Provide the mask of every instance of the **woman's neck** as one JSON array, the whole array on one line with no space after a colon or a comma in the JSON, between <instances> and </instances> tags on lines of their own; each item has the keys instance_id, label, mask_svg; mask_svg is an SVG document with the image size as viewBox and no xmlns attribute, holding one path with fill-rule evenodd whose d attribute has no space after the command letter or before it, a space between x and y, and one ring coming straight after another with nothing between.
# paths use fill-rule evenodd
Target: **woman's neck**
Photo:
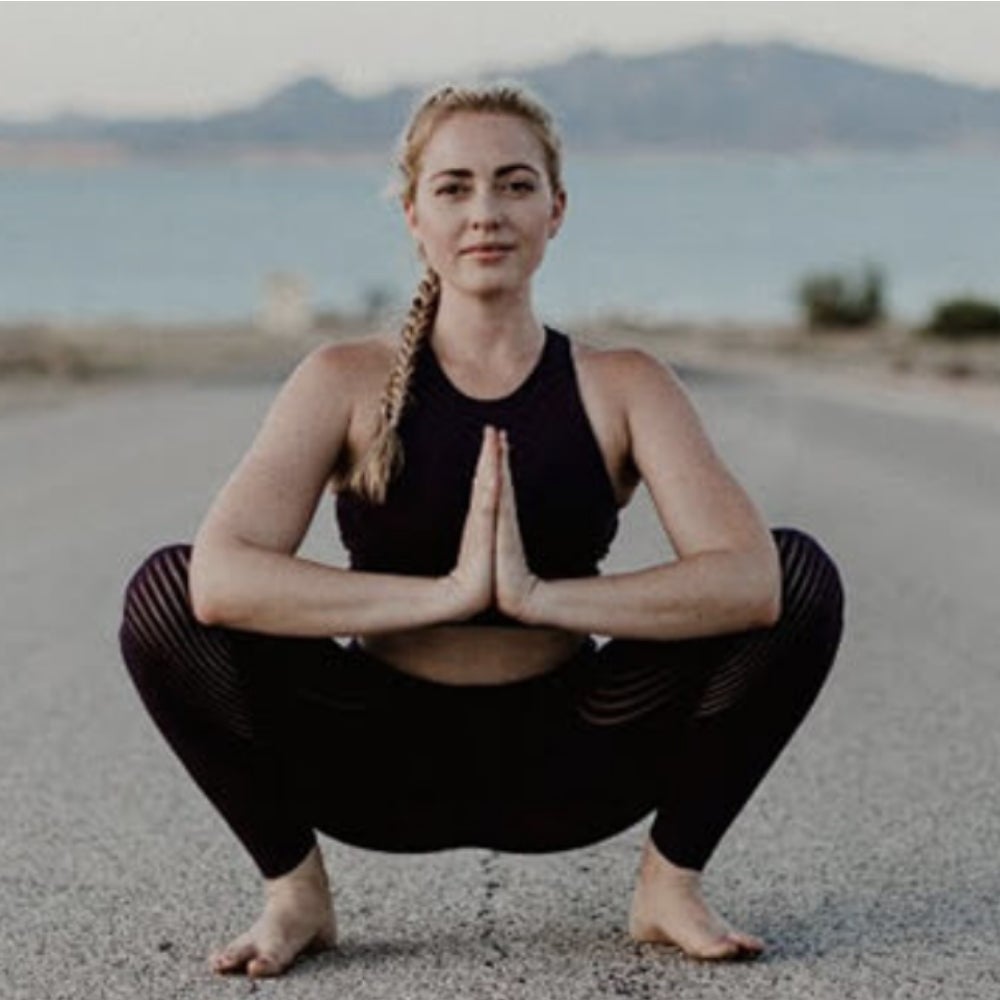
<instances>
[{"instance_id":1,"label":"woman's neck","mask_svg":"<svg viewBox=\"0 0 1000 1000\"><path fill-rule=\"evenodd\" d=\"M514 298L481 299L450 294L444 288L434 324L433 338L437 355L458 364L467 364L477 367L536 353L544 341L544 328L535 315L529 294Z\"/></svg>"}]
</instances>

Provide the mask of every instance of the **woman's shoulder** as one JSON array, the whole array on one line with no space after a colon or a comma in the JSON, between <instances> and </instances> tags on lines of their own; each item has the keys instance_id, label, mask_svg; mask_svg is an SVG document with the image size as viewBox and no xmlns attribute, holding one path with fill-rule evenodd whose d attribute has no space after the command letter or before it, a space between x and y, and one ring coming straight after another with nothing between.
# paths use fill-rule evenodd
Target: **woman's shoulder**
<instances>
[{"instance_id":1,"label":"woman's shoulder","mask_svg":"<svg viewBox=\"0 0 1000 1000\"><path fill-rule=\"evenodd\" d=\"M379 334L364 337L331 341L317 346L302 359L285 382L276 399L281 408L329 423L339 425L348 421L355 415L370 408L367 401L379 399L391 366L393 350L391 338Z\"/></svg>"},{"instance_id":2,"label":"woman's shoulder","mask_svg":"<svg viewBox=\"0 0 1000 1000\"><path fill-rule=\"evenodd\" d=\"M679 419L686 419L690 409L680 383L668 365L647 351L628 345L596 343L574 336L570 338L578 384L583 404L599 442L617 481L625 484L619 492L627 498L638 479L634 456L637 433L650 424L671 425Z\"/></svg>"},{"instance_id":3,"label":"woman's shoulder","mask_svg":"<svg viewBox=\"0 0 1000 1000\"><path fill-rule=\"evenodd\" d=\"M300 367L310 369L331 378L338 378L350 381L372 377L385 377L391 365L395 351L395 338L388 334L376 333L370 335L327 342L313 349L300 363Z\"/></svg>"},{"instance_id":4,"label":"woman's shoulder","mask_svg":"<svg viewBox=\"0 0 1000 1000\"><path fill-rule=\"evenodd\" d=\"M374 393L376 398L380 395L391 368L395 348L392 337L383 334L372 335L326 342L315 348L301 360L285 386L294 392L298 389L308 395L319 393L353 401L360 400Z\"/></svg>"},{"instance_id":5,"label":"woman's shoulder","mask_svg":"<svg viewBox=\"0 0 1000 1000\"><path fill-rule=\"evenodd\" d=\"M680 382L669 363L648 351L631 345L600 343L573 335L570 340L579 378L594 391L615 396L626 402L636 392L652 391L683 392Z\"/></svg>"}]
</instances>

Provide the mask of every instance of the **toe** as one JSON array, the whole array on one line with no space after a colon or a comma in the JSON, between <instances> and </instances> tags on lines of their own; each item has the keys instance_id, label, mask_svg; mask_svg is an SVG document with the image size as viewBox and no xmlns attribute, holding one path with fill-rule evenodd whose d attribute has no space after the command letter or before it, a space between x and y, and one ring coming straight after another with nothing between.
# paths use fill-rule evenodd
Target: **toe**
<instances>
[{"instance_id":1,"label":"toe","mask_svg":"<svg viewBox=\"0 0 1000 1000\"><path fill-rule=\"evenodd\" d=\"M762 940L752 935L741 932L733 932L730 937L738 946L743 957L756 957L762 953L765 949L765 945Z\"/></svg>"},{"instance_id":2,"label":"toe","mask_svg":"<svg viewBox=\"0 0 1000 1000\"><path fill-rule=\"evenodd\" d=\"M762 942L750 935L743 934L739 932L732 932L714 941L701 943L697 946L687 950L689 954L696 958L708 961L718 961L747 960L755 958L762 952L764 947Z\"/></svg>"},{"instance_id":3,"label":"toe","mask_svg":"<svg viewBox=\"0 0 1000 1000\"><path fill-rule=\"evenodd\" d=\"M212 956L211 961L212 968L217 972L224 973L239 971L255 956L256 948L252 941L244 939L234 942L219 952Z\"/></svg>"},{"instance_id":4,"label":"toe","mask_svg":"<svg viewBox=\"0 0 1000 1000\"><path fill-rule=\"evenodd\" d=\"M285 968L285 963L280 962L277 958L271 955L261 954L253 958L247 965L247 972L250 977L255 978L273 977L281 974Z\"/></svg>"},{"instance_id":5,"label":"toe","mask_svg":"<svg viewBox=\"0 0 1000 1000\"><path fill-rule=\"evenodd\" d=\"M736 957L740 951L740 945L735 941L727 937L723 937L713 941L701 943L689 949L685 949L689 954L696 958L708 961L717 961L730 959Z\"/></svg>"}]
</instances>

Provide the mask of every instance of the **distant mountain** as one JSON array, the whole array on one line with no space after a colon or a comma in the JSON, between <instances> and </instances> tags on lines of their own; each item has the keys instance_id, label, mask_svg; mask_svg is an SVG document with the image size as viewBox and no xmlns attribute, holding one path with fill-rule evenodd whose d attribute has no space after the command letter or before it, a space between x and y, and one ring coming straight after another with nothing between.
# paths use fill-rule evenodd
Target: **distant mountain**
<instances>
[{"instance_id":1,"label":"distant mountain","mask_svg":"<svg viewBox=\"0 0 1000 1000\"><path fill-rule=\"evenodd\" d=\"M923 148L1000 149L1000 90L947 82L924 74L894 70L859 60L779 42L754 45L711 43L634 58L591 51L559 63L504 75L527 83L554 108L569 145L580 150L660 149L672 151L734 151L913 150ZM405 87L367 98L348 95L323 78L310 76L282 88L255 105L195 119L118 120L69 114L38 123L0 124L0 146L8 151L26 143L39 150L48 144L102 146L141 158L228 156L264 151L280 154L325 154L385 151L396 138L419 91Z\"/></svg>"},{"instance_id":2,"label":"distant mountain","mask_svg":"<svg viewBox=\"0 0 1000 1000\"><path fill-rule=\"evenodd\" d=\"M625 145L685 150L766 150L790 152L829 149L914 149L922 147L1000 146L1000 91L941 81L927 75L888 69L859 60L778 42L756 45L713 43L652 56L619 58L596 52L582 54L560 65L533 70L526 78L557 107L567 133L581 145L611 149Z\"/></svg>"}]
</instances>

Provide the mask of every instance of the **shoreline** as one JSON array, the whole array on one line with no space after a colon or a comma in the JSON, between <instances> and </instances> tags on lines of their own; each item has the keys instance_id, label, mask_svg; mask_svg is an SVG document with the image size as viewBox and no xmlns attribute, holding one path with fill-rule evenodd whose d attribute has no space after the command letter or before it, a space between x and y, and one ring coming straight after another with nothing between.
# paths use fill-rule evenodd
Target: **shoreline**
<instances>
[{"instance_id":1,"label":"shoreline","mask_svg":"<svg viewBox=\"0 0 1000 1000\"><path fill-rule=\"evenodd\" d=\"M986 411L1000 421L1000 340L957 343L931 341L898 325L867 331L812 331L802 327L732 323L695 324L615 316L595 316L564 324L576 337L599 346L639 347L678 367L737 372L777 378L787 375L805 379L817 387L838 387L856 394L942 401L954 410ZM305 354L321 344L396 328L394 317L331 316L310 329L282 334L266 331L250 321L212 324L167 324L120 322L77 324L0 324L0 417L23 409L59 405L89 394L128 385L169 380L247 382L280 381Z\"/></svg>"}]
</instances>

